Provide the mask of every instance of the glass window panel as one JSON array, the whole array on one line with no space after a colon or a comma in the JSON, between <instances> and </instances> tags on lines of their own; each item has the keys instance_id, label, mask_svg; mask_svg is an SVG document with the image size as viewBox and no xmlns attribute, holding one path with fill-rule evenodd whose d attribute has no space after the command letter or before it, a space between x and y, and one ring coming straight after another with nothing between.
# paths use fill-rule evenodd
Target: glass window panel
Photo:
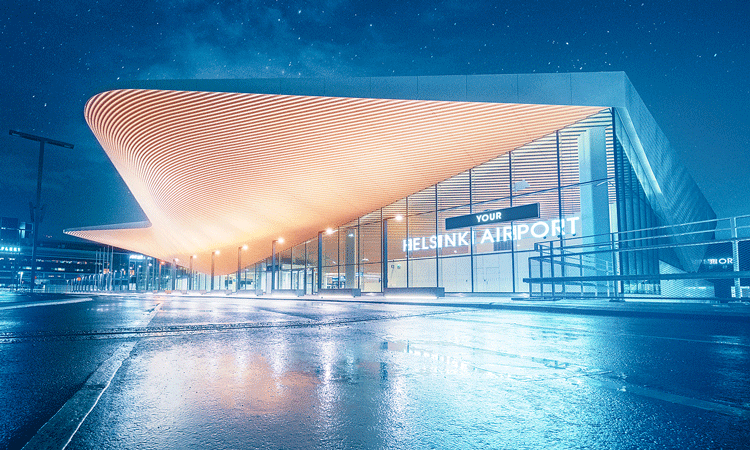
<instances>
[{"instance_id":1,"label":"glass window panel","mask_svg":"<svg viewBox=\"0 0 750 450\"><path fill-rule=\"evenodd\" d=\"M387 238L387 242L388 246L387 250L388 260L394 260L401 259L406 257L406 253L403 249L403 240L405 240L407 235L406 222L406 199L402 199L394 203L383 208L383 219L386 224Z\"/></svg>"},{"instance_id":2,"label":"glass window panel","mask_svg":"<svg viewBox=\"0 0 750 450\"><path fill-rule=\"evenodd\" d=\"M393 288L398 288L407 287L406 264L406 260L390 260L387 267L388 273L388 287Z\"/></svg>"},{"instance_id":3,"label":"glass window panel","mask_svg":"<svg viewBox=\"0 0 750 450\"><path fill-rule=\"evenodd\" d=\"M305 250L306 252L305 242L294 247L292 253L292 269L299 269L305 267Z\"/></svg>"},{"instance_id":4,"label":"glass window panel","mask_svg":"<svg viewBox=\"0 0 750 450\"><path fill-rule=\"evenodd\" d=\"M409 287L436 287L437 285L436 258L432 257L433 258L425 258L411 259L408 261L409 275Z\"/></svg>"},{"instance_id":5,"label":"glass window panel","mask_svg":"<svg viewBox=\"0 0 750 450\"><path fill-rule=\"evenodd\" d=\"M509 227L511 223L496 223L473 228L474 236L474 253L483 253L494 252L500 250L510 249L510 236L505 227ZM475 206L474 212L481 212L487 210L494 210L510 207L510 199L502 199L483 203L480 207Z\"/></svg>"},{"instance_id":6,"label":"glass window panel","mask_svg":"<svg viewBox=\"0 0 750 450\"><path fill-rule=\"evenodd\" d=\"M408 224L408 233L409 239L406 245L410 258L430 258L435 256L438 243L436 231L435 213L425 213L418 215L409 217Z\"/></svg>"},{"instance_id":7,"label":"glass window panel","mask_svg":"<svg viewBox=\"0 0 750 450\"><path fill-rule=\"evenodd\" d=\"M471 260L469 256L461 256L459 257L448 257L440 258L439 266L441 285L448 292L471 292Z\"/></svg>"},{"instance_id":8,"label":"glass window panel","mask_svg":"<svg viewBox=\"0 0 750 450\"><path fill-rule=\"evenodd\" d=\"M506 226L512 226L513 238L515 242L516 249L522 250L527 249L533 249L534 243L556 239L560 225L557 190L549 191L522 196L514 199L514 205L540 203L540 218L513 222L508 224L503 224L503 232L506 232ZM575 227L576 233L580 233L580 220L574 220L566 226L569 228Z\"/></svg>"},{"instance_id":9,"label":"glass window panel","mask_svg":"<svg viewBox=\"0 0 750 450\"><path fill-rule=\"evenodd\" d=\"M344 265L356 265L358 260L358 231L356 227L352 227L348 228L341 228L338 234L339 241L338 246L340 259L339 264Z\"/></svg>"},{"instance_id":10,"label":"glass window panel","mask_svg":"<svg viewBox=\"0 0 750 450\"><path fill-rule=\"evenodd\" d=\"M380 209L379 209L361 217L359 222L361 226L367 224L380 223L382 219L382 213Z\"/></svg>"},{"instance_id":11,"label":"glass window panel","mask_svg":"<svg viewBox=\"0 0 750 450\"><path fill-rule=\"evenodd\" d=\"M430 187L410 196L408 202L408 214L412 216L435 211L436 207L435 198L435 186Z\"/></svg>"},{"instance_id":12,"label":"glass window panel","mask_svg":"<svg viewBox=\"0 0 750 450\"><path fill-rule=\"evenodd\" d=\"M318 241L317 236L315 238L307 242L307 261L308 267L317 267L318 257Z\"/></svg>"},{"instance_id":13,"label":"glass window panel","mask_svg":"<svg viewBox=\"0 0 750 450\"><path fill-rule=\"evenodd\" d=\"M327 267L338 265L338 230L333 230L332 234L323 233L322 266Z\"/></svg>"},{"instance_id":14,"label":"glass window panel","mask_svg":"<svg viewBox=\"0 0 750 450\"><path fill-rule=\"evenodd\" d=\"M376 222L366 223L360 226L360 263L366 264L380 262L381 258L382 229L380 220Z\"/></svg>"},{"instance_id":15,"label":"glass window panel","mask_svg":"<svg viewBox=\"0 0 750 450\"><path fill-rule=\"evenodd\" d=\"M291 267L291 248L284 250L278 252L277 257L278 258L277 263L283 269L289 270ZM278 243L277 245L277 252L278 250Z\"/></svg>"},{"instance_id":16,"label":"glass window panel","mask_svg":"<svg viewBox=\"0 0 750 450\"><path fill-rule=\"evenodd\" d=\"M327 267L323 267L322 289L337 289L345 287L345 283L343 279L343 274L338 273L338 268L335 266L331 266Z\"/></svg>"},{"instance_id":17,"label":"glass window panel","mask_svg":"<svg viewBox=\"0 0 750 450\"><path fill-rule=\"evenodd\" d=\"M362 280L360 286L362 292L382 292L382 283L381 264L375 264L369 263L361 266L362 268Z\"/></svg>"},{"instance_id":18,"label":"glass window panel","mask_svg":"<svg viewBox=\"0 0 750 450\"><path fill-rule=\"evenodd\" d=\"M612 120L609 108L600 112L561 130L560 131L560 148L561 186L567 186L579 183L578 154L578 136L587 129L594 127L606 127L605 131L608 151L607 154L608 177L614 176L614 166L613 155L611 151L612 145Z\"/></svg>"},{"instance_id":19,"label":"glass window panel","mask_svg":"<svg viewBox=\"0 0 750 450\"><path fill-rule=\"evenodd\" d=\"M448 218L470 214L470 210L468 206L441 211L438 214L438 224L439 254L449 256L466 254L470 253L470 247L467 245L470 241L470 228L464 228L449 230L445 231L445 220Z\"/></svg>"},{"instance_id":20,"label":"glass window panel","mask_svg":"<svg viewBox=\"0 0 750 450\"><path fill-rule=\"evenodd\" d=\"M512 256L510 252L505 253L498 253L475 256L474 270L475 272L475 281L474 286L476 292L513 292L512 265Z\"/></svg>"},{"instance_id":21,"label":"glass window panel","mask_svg":"<svg viewBox=\"0 0 750 450\"><path fill-rule=\"evenodd\" d=\"M388 260L398 260L406 258L406 251L405 251L407 235L407 221L405 217L401 220L396 220L395 218L387 220L388 244Z\"/></svg>"},{"instance_id":22,"label":"glass window panel","mask_svg":"<svg viewBox=\"0 0 750 450\"><path fill-rule=\"evenodd\" d=\"M513 187L514 195L518 195L557 188L557 155L555 135L553 134L511 152Z\"/></svg>"},{"instance_id":23,"label":"glass window panel","mask_svg":"<svg viewBox=\"0 0 750 450\"><path fill-rule=\"evenodd\" d=\"M466 171L438 184L438 209L443 210L451 208L465 206L469 204L469 176L468 171Z\"/></svg>"},{"instance_id":24,"label":"glass window panel","mask_svg":"<svg viewBox=\"0 0 750 450\"><path fill-rule=\"evenodd\" d=\"M523 282L523 278L528 278L529 274L529 257L538 256L540 253L529 250L519 251L515 252L515 260L516 292L528 292L529 287L528 284ZM539 275L540 273L537 267L532 269L532 273Z\"/></svg>"},{"instance_id":25,"label":"glass window panel","mask_svg":"<svg viewBox=\"0 0 750 450\"><path fill-rule=\"evenodd\" d=\"M342 265L341 268L342 272L339 278L339 286L342 288L354 289L358 288L359 278L358 265Z\"/></svg>"},{"instance_id":26,"label":"glass window panel","mask_svg":"<svg viewBox=\"0 0 750 450\"><path fill-rule=\"evenodd\" d=\"M563 209L563 217L572 216L580 216L580 186L575 185L561 190L562 203Z\"/></svg>"},{"instance_id":27,"label":"glass window panel","mask_svg":"<svg viewBox=\"0 0 750 450\"><path fill-rule=\"evenodd\" d=\"M472 169L471 173L472 187L472 201L475 205L500 198L504 198L510 196L510 183L509 162L508 155L503 155L499 157Z\"/></svg>"}]
</instances>

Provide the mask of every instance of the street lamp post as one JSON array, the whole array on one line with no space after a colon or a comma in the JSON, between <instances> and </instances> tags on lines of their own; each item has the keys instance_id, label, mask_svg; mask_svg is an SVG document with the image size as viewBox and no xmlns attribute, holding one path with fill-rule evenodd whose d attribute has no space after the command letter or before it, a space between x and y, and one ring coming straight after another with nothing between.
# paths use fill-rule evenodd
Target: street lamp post
<instances>
[{"instance_id":1,"label":"street lamp post","mask_svg":"<svg viewBox=\"0 0 750 450\"><path fill-rule=\"evenodd\" d=\"M241 271L241 251L246 249L247 251L248 247L246 244L238 248L238 256L237 277L237 289L235 290L239 291L241 287L240 279Z\"/></svg>"},{"instance_id":2,"label":"street lamp post","mask_svg":"<svg viewBox=\"0 0 750 450\"><path fill-rule=\"evenodd\" d=\"M40 146L38 164L38 172L36 198L36 204L30 205L31 215L31 220L33 224L33 228L31 268L31 283L30 288L32 293L35 287L36 269L36 253L38 241L38 229L43 217L43 208L40 204L41 196L41 190L43 167L44 148L46 143L70 149L74 148L73 144L63 142L21 132L12 130L8 130L11 136L18 136L27 139L39 142Z\"/></svg>"},{"instance_id":3,"label":"street lamp post","mask_svg":"<svg viewBox=\"0 0 750 450\"><path fill-rule=\"evenodd\" d=\"M271 291L276 290L276 252L275 247L277 242L282 243L285 241L281 237L276 240L272 240L272 265L271 272L272 270Z\"/></svg>"},{"instance_id":4,"label":"street lamp post","mask_svg":"<svg viewBox=\"0 0 750 450\"><path fill-rule=\"evenodd\" d=\"M214 282L215 256L219 254L219 250L216 250L212 252L211 257L211 277L210 290L213 291L214 289Z\"/></svg>"}]
</instances>

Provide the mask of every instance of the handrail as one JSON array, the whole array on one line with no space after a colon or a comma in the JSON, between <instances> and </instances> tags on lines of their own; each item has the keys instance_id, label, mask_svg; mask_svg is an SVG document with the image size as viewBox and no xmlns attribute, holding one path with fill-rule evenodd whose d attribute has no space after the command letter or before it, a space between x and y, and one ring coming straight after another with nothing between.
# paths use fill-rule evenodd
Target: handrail
<instances>
[{"instance_id":1,"label":"handrail","mask_svg":"<svg viewBox=\"0 0 750 450\"><path fill-rule=\"evenodd\" d=\"M528 276L521 279L528 284L530 296L549 294L549 287L553 297L566 294L569 286L579 286L583 296L585 286L589 295L592 288L597 292L603 288L609 296L613 288L616 293L622 294L627 285L628 293L632 289L660 290L660 282L671 280L711 280L734 279L733 297L742 297L740 279L750 278L750 271L740 271L738 262L739 254L737 250L739 242L750 240L750 223L738 224L738 221L750 220L750 214L731 218L713 219L695 222L607 233L589 236L564 236L558 239L534 243L534 251L537 255L528 257ZM668 249L703 247L718 244L732 244L733 254L729 264L734 269L722 272L709 271L697 272L659 273L664 259L655 256ZM708 285L712 293L717 284L700 283L684 285L691 289L705 289ZM633 273L633 264L644 265L646 273ZM628 285L628 281L647 281L646 285ZM625 260L624 255L639 255L645 256L632 256ZM573 271L579 272L574 276L570 276ZM673 270L680 271L679 265Z\"/></svg>"}]
</instances>

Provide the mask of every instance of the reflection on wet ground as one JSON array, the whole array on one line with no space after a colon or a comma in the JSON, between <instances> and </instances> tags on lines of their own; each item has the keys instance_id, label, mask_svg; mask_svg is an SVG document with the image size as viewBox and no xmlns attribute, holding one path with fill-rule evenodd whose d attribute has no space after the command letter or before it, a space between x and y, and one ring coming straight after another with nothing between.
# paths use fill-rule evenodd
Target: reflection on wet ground
<instances>
[{"instance_id":1,"label":"reflection on wet ground","mask_svg":"<svg viewBox=\"0 0 750 450\"><path fill-rule=\"evenodd\" d=\"M138 342L67 448L587 448L739 448L750 439L747 423L750 400L750 332L744 324L697 323L693 321L583 316L435 307L290 301L267 301L154 298L143 302L140 313L152 310L150 323L131 326L137 314L117 313L109 326L98 328L95 339L65 335L68 344L123 340L110 330L119 330ZM49 342L18 330L0 346L4 353L10 346Z\"/></svg>"}]
</instances>

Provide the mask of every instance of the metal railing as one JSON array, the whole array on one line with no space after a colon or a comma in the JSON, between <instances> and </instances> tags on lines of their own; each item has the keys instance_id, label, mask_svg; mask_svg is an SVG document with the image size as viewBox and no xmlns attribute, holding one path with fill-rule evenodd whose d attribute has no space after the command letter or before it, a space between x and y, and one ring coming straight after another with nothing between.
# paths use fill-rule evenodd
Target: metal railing
<instances>
[{"instance_id":1,"label":"metal railing","mask_svg":"<svg viewBox=\"0 0 750 450\"><path fill-rule=\"evenodd\" d=\"M750 285L750 215L728 218L612 233L604 235L569 238L534 244L536 255L528 258L528 277L522 280L528 284L530 297L555 299L560 298L607 297L615 299L634 298L704 298L724 300L747 298ZM746 250L749 254L743 259Z\"/></svg>"}]
</instances>

